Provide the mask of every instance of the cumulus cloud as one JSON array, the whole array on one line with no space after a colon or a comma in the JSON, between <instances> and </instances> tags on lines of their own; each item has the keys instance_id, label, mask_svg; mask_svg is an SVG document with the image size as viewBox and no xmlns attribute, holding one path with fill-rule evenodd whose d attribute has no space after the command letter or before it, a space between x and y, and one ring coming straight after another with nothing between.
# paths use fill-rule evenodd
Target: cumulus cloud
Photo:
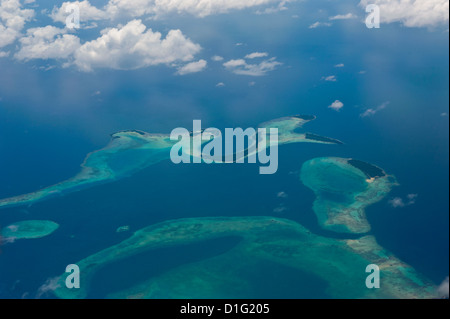
<instances>
[{"instance_id":1,"label":"cumulus cloud","mask_svg":"<svg viewBox=\"0 0 450 319\"><path fill-rule=\"evenodd\" d=\"M390 104L389 100L388 102L384 102L384 103L375 108L370 108L365 111L365 112L360 115L362 117L367 117L375 115L375 114L384 109Z\"/></svg>"},{"instance_id":2,"label":"cumulus cloud","mask_svg":"<svg viewBox=\"0 0 450 319\"><path fill-rule=\"evenodd\" d=\"M415 204L415 202L418 196L418 194L408 194L407 197L409 201L408 204L410 205Z\"/></svg>"},{"instance_id":3,"label":"cumulus cloud","mask_svg":"<svg viewBox=\"0 0 450 319\"><path fill-rule=\"evenodd\" d=\"M207 64L207 61L203 60L199 60L199 61L186 64L186 65L179 68L177 74L182 75L184 75L192 73L197 73L202 71L206 68Z\"/></svg>"},{"instance_id":4,"label":"cumulus cloud","mask_svg":"<svg viewBox=\"0 0 450 319\"><path fill-rule=\"evenodd\" d=\"M389 199L389 204L394 208L400 208L412 205L414 205L418 196L418 194L408 194L406 198L406 202L401 198L400 197L396 197L390 200Z\"/></svg>"},{"instance_id":5,"label":"cumulus cloud","mask_svg":"<svg viewBox=\"0 0 450 319\"><path fill-rule=\"evenodd\" d=\"M274 70L283 63L278 62L275 57L268 59L262 61L262 62L254 64L246 63L248 62L244 59L231 60L223 64L227 70L239 75L256 76L264 76L269 72ZM265 54L258 53L254 53L246 56L247 59L253 59L257 57L261 57L266 56ZM258 55L260 56L256 56L254 54Z\"/></svg>"},{"instance_id":6,"label":"cumulus cloud","mask_svg":"<svg viewBox=\"0 0 450 319\"><path fill-rule=\"evenodd\" d=\"M256 14L272 14L280 11L284 11L288 9L286 6L286 3L293 0L286 0L282 1L276 6L269 7L264 9L265 10L258 10L257 9Z\"/></svg>"},{"instance_id":7,"label":"cumulus cloud","mask_svg":"<svg viewBox=\"0 0 450 319\"><path fill-rule=\"evenodd\" d=\"M285 205L281 204L273 210L273 213L277 214L281 214L285 213L288 209Z\"/></svg>"},{"instance_id":8,"label":"cumulus cloud","mask_svg":"<svg viewBox=\"0 0 450 319\"><path fill-rule=\"evenodd\" d=\"M259 58L263 58L268 56L268 53L266 52L256 52L249 54L244 57L247 59L252 59Z\"/></svg>"},{"instance_id":9,"label":"cumulus cloud","mask_svg":"<svg viewBox=\"0 0 450 319\"><path fill-rule=\"evenodd\" d=\"M322 77L322 81L323 80L330 82L337 82L337 79L335 75L330 76Z\"/></svg>"},{"instance_id":10,"label":"cumulus cloud","mask_svg":"<svg viewBox=\"0 0 450 319\"><path fill-rule=\"evenodd\" d=\"M123 26L102 30L100 38L81 44L79 39L76 35L67 34L67 30L51 26L29 29L25 37L20 40L20 49L14 56L19 60L42 59L67 59L67 64L73 64L83 71L90 71L96 68L108 68L128 70L162 64L169 64L177 62L190 62L201 49L199 45L194 43L185 37L180 30L171 30L164 39L160 32L154 32L143 24L141 20L134 20ZM200 71L206 67L206 60L201 60L197 62L189 63L178 70L178 74L186 74Z\"/></svg>"},{"instance_id":11,"label":"cumulus cloud","mask_svg":"<svg viewBox=\"0 0 450 319\"><path fill-rule=\"evenodd\" d=\"M320 27L328 27L332 26L332 24L327 22L316 22L312 24L309 27L309 29L314 29Z\"/></svg>"},{"instance_id":12,"label":"cumulus cloud","mask_svg":"<svg viewBox=\"0 0 450 319\"><path fill-rule=\"evenodd\" d=\"M14 56L19 60L42 59L66 59L71 55L81 46L79 38L73 35L65 34L66 30L51 26L47 26L45 27L28 29L26 36L20 39L21 48Z\"/></svg>"},{"instance_id":13,"label":"cumulus cloud","mask_svg":"<svg viewBox=\"0 0 450 319\"><path fill-rule=\"evenodd\" d=\"M81 21L109 19L114 19L120 17L128 17L137 18L147 15L156 17L171 13L180 14L190 14L199 17L204 17L215 14L227 13L234 10L240 10L257 7L271 6L262 10L256 10L257 14L278 12L287 9L285 3L295 0L109 0L105 6L101 8L95 7L87 0L71 2L79 4L80 11L84 13L80 16ZM65 8L70 2L65 2L59 7L55 7L50 16L56 21L64 22L67 15Z\"/></svg>"},{"instance_id":14,"label":"cumulus cloud","mask_svg":"<svg viewBox=\"0 0 450 319\"><path fill-rule=\"evenodd\" d=\"M55 21L64 22L68 14L65 10L69 4L78 4L81 13L80 20L85 22L95 20L116 19L120 17L125 18L137 18L145 16L158 17L169 14L190 14L199 17L205 17L210 15L227 13L231 11L252 8L261 8L254 13L259 14L267 14L287 10L286 3L297 0L109 0L104 7L95 7L87 0L79 1L65 2L59 7L55 6L50 16Z\"/></svg>"},{"instance_id":15,"label":"cumulus cloud","mask_svg":"<svg viewBox=\"0 0 450 319\"><path fill-rule=\"evenodd\" d=\"M71 11L69 6L74 5L78 6L80 13L80 22L96 21L108 19L110 17L106 11L99 9L91 4L88 0L82 1L71 1L65 2L59 7L54 7L50 16L55 22L66 23L66 18L70 15ZM98 26L94 23L89 25L85 25L84 28L90 28Z\"/></svg>"},{"instance_id":16,"label":"cumulus cloud","mask_svg":"<svg viewBox=\"0 0 450 319\"><path fill-rule=\"evenodd\" d=\"M55 6L52 11L50 15L54 22L58 22L65 23L67 17L70 13L67 12L69 5L75 5L79 7L80 15L80 21L85 22L95 20L103 20L109 18L108 13L96 7L91 5L89 1L85 0L83 1L64 2L59 8Z\"/></svg>"},{"instance_id":17,"label":"cumulus cloud","mask_svg":"<svg viewBox=\"0 0 450 319\"><path fill-rule=\"evenodd\" d=\"M187 62L193 60L195 54L201 50L201 47L185 37L180 30L171 30L163 40L160 32L154 32L150 29L146 30L146 27L141 20L132 20L127 25L114 28L106 29L102 31L102 36L95 40L84 43L74 54L74 64L78 66L81 70L90 71L95 68L109 68L125 70L129 70L161 64L168 64L176 62Z\"/></svg>"},{"instance_id":18,"label":"cumulus cloud","mask_svg":"<svg viewBox=\"0 0 450 319\"><path fill-rule=\"evenodd\" d=\"M330 108L336 111L340 111L344 106L344 105L341 101L337 100L336 101L332 103L329 107Z\"/></svg>"},{"instance_id":19,"label":"cumulus cloud","mask_svg":"<svg viewBox=\"0 0 450 319\"><path fill-rule=\"evenodd\" d=\"M216 62L219 62L224 60L225 59L221 56L216 55L211 58L211 59Z\"/></svg>"},{"instance_id":20,"label":"cumulus cloud","mask_svg":"<svg viewBox=\"0 0 450 319\"><path fill-rule=\"evenodd\" d=\"M334 20L343 20L354 19L357 17L354 14L350 13L343 15L338 15L330 17L329 20L333 21Z\"/></svg>"},{"instance_id":21,"label":"cumulus cloud","mask_svg":"<svg viewBox=\"0 0 450 319\"><path fill-rule=\"evenodd\" d=\"M23 9L21 4L19 0L0 0L0 49L15 42L15 40L21 36L21 32L24 27L26 22L30 20L34 15L34 10L28 9Z\"/></svg>"},{"instance_id":22,"label":"cumulus cloud","mask_svg":"<svg viewBox=\"0 0 450 319\"><path fill-rule=\"evenodd\" d=\"M370 4L375 4L380 7L381 15L381 21L387 23L399 22L408 27L432 27L449 24L449 0L370 0L361 0L359 5L364 8Z\"/></svg>"},{"instance_id":23,"label":"cumulus cloud","mask_svg":"<svg viewBox=\"0 0 450 319\"><path fill-rule=\"evenodd\" d=\"M391 199L389 202L390 205L395 208L401 207L405 207L405 204L402 198L398 197Z\"/></svg>"},{"instance_id":24,"label":"cumulus cloud","mask_svg":"<svg viewBox=\"0 0 450 319\"><path fill-rule=\"evenodd\" d=\"M438 293L441 298L449 298L449 277L447 277L441 284L438 288Z\"/></svg>"},{"instance_id":25,"label":"cumulus cloud","mask_svg":"<svg viewBox=\"0 0 450 319\"><path fill-rule=\"evenodd\" d=\"M342 63L336 65L333 67L339 68L343 68L345 65Z\"/></svg>"},{"instance_id":26,"label":"cumulus cloud","mask_svg":"<svg viewBox=\"0 0 450 319\"><path fill-rule=\"evenodd\" d=\"M65 59L65 66L74 65L83 71L91 71L97 68L108 68L124 70L130 70L157 65L164 64L173 66L188 63L178 69L178 74L185 74L202 71L208 63L204 60L190 63L201 49L200 45L193 43L190 39L186 38L180 30L170 30L164 39L161 33L147 29L141 20L132 20L124 26L120 25L115 28L108 28L101 31L101 36L93 40L82 44L76 35L68 34L69 30L50 26L28 29L26 35L20 39L19 51L14 55L17 60L46 59Z\"/></svg>"},{"instance_id":27,"label":"cumulus cloud","mask_svg":"<svg viewBox=\"0 0 450 319\"><path fill-rule=\"evenodd\" d=\"M233 10L239 10L266 5L278 3L285 3L285 0L210 0L142 0L138 1L134 0L110 0L104 9L113 17L122 15L126 15L134 17L139 17L145 15L153 15L157 16L169 13L186 13L201 17L217 14L226 13Z\"/></svg>"},{"instance_id":28,"label":"cumulus cloud","mask_svg":"<svg viewBox=\"0 0 450 319\"><path fill-rule=\"evenodd\" d=\"M49 292L55 291L56 289L60 287L59 283L58 285L59 277L53 277L55 278L51 278L47 279L45 283L39 287L37 292L36 295L36 299L38 299Z\"/></svg>"},{"instance_id":29,"label":"cumulus cloud","mask_svg":"<svg viewBox=\"0 0 450 319\"><path fill-rule=\"evenodd\" d=\"M20 228L16 225L11 225L6 228L11 232L17 232L19 229Z\"/></svg>"},{"instance_id":30,"label":"cumulus cloud","mask_svg":"<svg viewBox=\"0 0 450 319\"><path fill-rule=\"evenodd\" d=\"M13 236L11 237L1 237L0 240L0 244L10 244L14 243L17 239L18 238Z\"/></svg>"},{"instance_id":31,"label":"cumulus cloud","mask_svg":"<svg viewBox=\"0 0 450 319\"><path fill-rule=\"evenodd\" d=\"M287 198L288 197L287 193L286 193L282 191L282 192L277 193L277 197L280 198Z\"/></svg>"}]
</instances>

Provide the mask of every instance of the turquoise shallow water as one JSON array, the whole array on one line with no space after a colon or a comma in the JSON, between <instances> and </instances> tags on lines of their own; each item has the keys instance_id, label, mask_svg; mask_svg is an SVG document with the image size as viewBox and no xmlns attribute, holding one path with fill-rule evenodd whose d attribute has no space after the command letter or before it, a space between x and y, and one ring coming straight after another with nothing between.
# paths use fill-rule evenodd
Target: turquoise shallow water
<instances>
[{"instance_id":1,"label":"turquoise shallow water","mask_svg":"<svg viewBox=\"0 0 450 319\"><path fill-rule=\"evenodd\" d=\"M342 167L332 163L323 163L321 162L319 166L312 165L308 166L308 170L303 170L300 174L301 179L304 184L312 189L317 190L317 195L326 200L336 202L343 204L350 204L353 202L355 194L362 193L368 188L365 178L361 173L353 171L349 171L347 167Z\"/></svg>"},{"instance_id":2,"label":"turquoise shallow water","mask_svg":"<svg viewBox=\"0 0 450 319\"><path fill-rule=\"evenodd\" d=\"M41 294L37 292L46 281L60 275L65 266L127 239L133 231L168 219L215 216L276 216L297 221L315 233L332 238L349 238L355 235L336 234L320 228L312 208L315 197L312 191L300 183L298 176L302 163L316 157L350 157L373 163L396 177L400 184L382 201L367 208L367 216L378 243L438 284L448 275L449 263L449 177L448 118L440 115L448 110L448 33L386 24L376 33L370 33L356 21L310 31L311 17L292 19L290 11L273 18L273 23L268 23L267 17L237 13L231 21L228 15L208 17L198 24L188 17L181 17L169 27L180 28L196 42L205 43L203 59L219 53L228 59L239 58L251 52L267 50L284 65L266 77L254 78L236 76L211 63L205 72L191 77L178 77L164 67L127 72L103 70L88 74L60 68L45 72L27 63L12 63L7 58L0 61L0 114L0 199L26 193L64 180L76 174L86 154L107 145L110 134L121 130L138 129L149 132L168 133L176 127L191 128L193 119L201 119L206 127L249 127L277 117L299 114L315 114L318 119L304 127L306 131L342 140L346 145L332 146L303 144L282 146L278 175L258 176L258 167L253 165L219 166L174 166L167 160L126 179L32 205L0 210L0 227L24 220L53 220L61 227L50 236L37 240L25 240L0 247L0 298L50 298L52 293ZM143 263L156 258L153 253L115 265L98 275L92 296L104 296L140 280L136 274L150 276L180 264L220 253L233 245L233 240L210 243L200 251L199 247L165 249L157 269L146 270ZM282 297L324 297L324 282L296 271L265 263L245 274L259 296ZM396 197L406 200L408 194L418 194L415 204L393 209L388 201ZM369 118L359 116L368 108L374 108L388 100L389 107ZM352 180L334 179L335 188L359 188ZM308 1L297 13L316 12L317 1ZM129 152L114 164L118 167L131 158L139 159L139 152ZM345 108L338 113L326 107L337 99L344 102ZM120 282L105 285L108 273L120 273ZM338 82L328 84L319 79L332 73L337 76ZM167 29L168 22L152 21L154 30ZM116 233L117 227L130 225L130 232ZM325 197L340 201L348 200L328 192ZM102 92L101 100L91 96L96 89ZM236 36L218 37L225 29ZM347 66L340 71L333 68L338 62ZM214 87L219 81L227 84L221 89ZM276 197L279 192L287 193L287 197ZM269 278L265 287L262 277ZM236 42L246 44L237 48Z\"/></svg>"},{"instance_id":3,"label":"turquoise shallow water","mask_svg":"<svg viewBox=\"0 0 450 319\"><path fill-rule=\"evenodd\" d=\"M254 165L233 166L207 165L175 166L168 161L149 168L132 177L110 184L78 192L27 207L6 209L2 218L7 222L17 220L18 216L25 219L30 215L37 219L43 218L53 220L61 224L61 228L51 236L37 241L19 242L9 246L4 246L1 259L2 277L5 287L2 293L4 297L20 297L27 292L31 295L49 278L59 275L63 266L82 259L100 250L120 242L128 237L130 233L115 233L118 226L129 225L131 232L164 220L188 217L267 215L293 219L315 232L326 236L348 238L353 235L339 235L321 230L311 209L315 197L312 192L301 184L298 177L300 164L314 154L345 153L345 145L343 149L325 150L331 146L313 145L288 145L279 153L282 160L279 173L273 176L259 176ZM279 281L268 282L267 291L260 287L255 290L261 292L254 297L327 297L323 290L311 290L311 287L324 287L322 281L272 265L273 269L255 269L249 273L261 271L262 276L268 272L276 273ZM142 263L136 268L137 262L131 260L112 266L95 279L96 287L90 297L104 296L139 280L135 272L151 277L155 270L147 271ZM165 252L166 257L157 261L159 271L200 258L211 256L233 246L225 240L222 244L212 243L203 247L200 251L193 246L189 258L180 258L187 252L182 248L175 248ZM384 202L368 209L368 216L373 226L373 234L381 241L388 245L397 241L384 232L386 225L379 225L377 221L389 219L389 206ZM408 261L408 246L394 252L416 267L428 268L428 262L417 262L412 251ZM119 272L120 281L109 286L101 283L108 280L114 272ZM136 260L154 262L158 253L150 253ZM439 278L444 269L434 269L426 274L432 278ZM286 283L292 280L299 280L295 286L277 286L275 282ZM278 198L277 194L282 191L288 194L288 198ZM34 267L30 270L25 261L32 261ZM426 245L426 241L415 248L420 250ZM343 183L354 185L351 180L344 179ZM256 284L261 281L252 279L248 280ZM279 207L283 207L282 211L273 211ZM428 226L421 224L425 232ZM433 245L431 249L439 249Z\"/></svg>"}]
</instances>

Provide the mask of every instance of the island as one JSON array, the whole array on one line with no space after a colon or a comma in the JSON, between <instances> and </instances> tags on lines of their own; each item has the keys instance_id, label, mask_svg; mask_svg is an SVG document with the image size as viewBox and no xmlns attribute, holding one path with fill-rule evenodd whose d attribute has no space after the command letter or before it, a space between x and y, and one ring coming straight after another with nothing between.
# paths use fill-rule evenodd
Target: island
<instances>
[{"instance_id":1,"label":"island","mask_svg":"<svg viewBox=\"0 0 450 319\"><path fill-rule=\"evenodd\" d=\"M68 273L59 276L58 288L53 292L57 297L71 299L86 298L89 294L94 277L104 267L150 250L176 246L182 247L194 243L206 243L210 239L232 236L237 236L241 238L240 242L222 254L179 266L151 278L142 278L142 282L125 290L111 294L110 298L234 298L247 293L249 284L243 270L249 271L270 262L300 270L317 277L327 283L326 291L329 296L335 298L434 298L437 294L436 286L409 266L378 245L373 236L365 236L358 239L340 240L316 235L294 221L270 217L240 217L218 218L193 218L168 221L141 229L122 242L85 258L76 263L81 268L81 289L67 289L65 283ZM371 264L377 264L383 272L382 289L368 289L365 284L367 274L366 267Z\"/></svg>"},{"instance_id":2,"label":"island","mask_svg":"<svg viewBox=\"0 0 450 319\"><path fill-rule=\"evenodd\" d=\"M3 228L0 233L2 240L7 243L11 243L17 240L22 239L35 239L45 237L51 234L59 228L58 224L54 222L45 220L26 220L28 221L23 221L12 224Z\"/></svg>"},{"instance_id":3,"label":"island","mask_svg":"<svg viewBox=\"0 0 450 319\"><path fill-rule=\"evenodd\" d=\"M81 166L81 170L76 176L52 186L34 192L0 200L0 209L10 207L33 204L37 202L92 187L101 184L113 182L132 175L150 166L170 158L170 151L177 141L172 141L169 134L151 134L136 130L128 130L112 134L110 143L104 148L88 154ZM315 116L293 116L274 120L261 124L260 128L279 128L279 145L300 142L330 144L339 144L340 142L326 138L308 139L305 134L295 132L305 124L315 119ZM196 149L192 149L190 156L201 153ZM197 134L201 134L203 132L192 132L191 138L195 138Z\"/></svg>"},{"instance_id":4,"label":"island","mask_svg":"<svg viewBox=\"0 0 450 319\"><path fill-rule=\"evenodd\" d=\"M316 119L316 117L311 115L297 115L295 116L285 117L263 123L259 125L259 128L264 128L268 129L273 128L277 128L279 133L279 145L294 143L307 143L330 144L344 144L338 140L309 133L302 133L297 131L308 123ZM314 136L317 138L312 138Z\"/></svg>"},{"instance_id":5,"label":"island","mask_svg":"<svg viewBox=\"0 0 450 319\"><path fill-rule=\"evenodd\" d=\"M387 175L382 169L371 164L362 161L351 159L329 157L327 158L316 158L304 163L301 170L300 178L303 184L312 190L316 194L316 199L313 205L313 209L318 219L319 225L324 229L342 233L350 233L361 234L369 232L371 228L366 218L365 208L380 201L391 191L392 187L398 185L394 176Z\"/></svg>"}]
</instances>

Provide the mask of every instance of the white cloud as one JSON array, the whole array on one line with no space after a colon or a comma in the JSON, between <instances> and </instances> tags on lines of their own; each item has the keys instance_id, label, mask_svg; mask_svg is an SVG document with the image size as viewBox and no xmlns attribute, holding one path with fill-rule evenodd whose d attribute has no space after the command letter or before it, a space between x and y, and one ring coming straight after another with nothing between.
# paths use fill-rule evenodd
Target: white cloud
<instances>
[{"instance_id":1,"label":"white cloud","mask_svg":"<svg viewBox=\"0 0 450 319\"><path fill-rule=\"evenodd\" d=\"M0 243L3 244L11 244L15 243L15 242L17 239L17 237L1 237L0 239Z\"/></svg>"},{"instance_id":2,"label":"white cloud","mask_svg":"<svg viewBox=\"0 0 450 319\"><path fill-rule=\"evenodd\" d=\"M38 299L49 292L55 291L56 289L60 288L59 281L59 277L53 277L55 278L51 278L47 279L45 283L39 287L37 292L36 295L36 299Z\"/></svg>"},{"instance_id":3,"label":"white cloud","mask_svg":"<svg viewBox=\"0 0 450 319\"><path fill-rule=\"evenodd\" d=\"M180 30L170 30L164 39L160 32L154 32L143 24L141 20L132 20L124 26L120 25L115 28L102 29L100 38L82 44L77 36L68 34L68 30L50 26L29 29L24 37L20 39L19 51L15 54L15 58L19 60L42 59L66 59L64 66L74 65L83 71L91 71L96 68L108 68L126 70L136 69L155 65L164 64L175 66L192 61L196 55L202 48L184 36ZM185 74L200 71L206 67L207 61L201 60L179 67L178 74Z\"/></svg>"},{"instance_id":4,"label":"white cloud","mask_svg":"<svg viewBox=\"0 0 450 319\"><path fill-rule=\"evenodd\" d=\"M309 29L314 29L320 27L329 27L333 25L331 23L323 22L316 22L309 26Z\"/></svg>"},{"instance_id":5,"label":"white cloud","mask_svg":"<svg viewBox=\"0 0 450 319\"><path fill-rule=\"evenodd\" d=\"M323 80L330 82L337 82L337 80L336 76L332 75L333 76L322 77Z\"/></svg>"},{"instance_id":6,"label":"white cloud","mask_svg":"<svg viewBox=\"0 0 450 319\"><path fill-rule=\"evenodd\" d=\"M146 30L146 27L141 20L132 20L127 25L114 28L106 29L102 31L102 36L95 40L83 44L74 54L74 62L81 70L90 71L95 68L108 68L125 70L129 70L161 64L168 64L176 62L186 62L191 61L194 57L202 48L185 37L180 30L171 30L163 40L160 32L154 32L150 29Z\"/></svg>"},{"instance_id":7,"label":"white cloud","mask_svg":"<svg viewBox=\"0 0 450 319\"><path fill-rule=\"evenodd\" d=\"M89 1L85 0L83 1L64 2L59 8L55 6L52 11L50 17L54 20L52 21L58 22L65 23L67 18L69 14L66 10L69 5L76 5L79 7L80 15L80 21L83 22L95 20L101 20L108 19L109 17L108 13L104 11L99 9L96 7L91 5Z\"/></svg>"},{"instance_id":8,"label":"white cloud","mask_svg":"<svg viewBox=\"0 0 450 319\"><path fill-rule=\"evenodd\" d=\"M400 208L412 205L414 205L418 196L418 194L408 194L407 197L407 202L405 202L402 198L398 197L392 198L394 199L389 200L389 204L394 208Z\"/></svg>"},{"instance_id":9,"label":"white cloud","mask_svg":"<svg viewBox=\"0 0 450 319\"><path fill-rule=\"evenodd\" d=\"M334 20L343 20L354 19L357 17L351 13L347 13L349 14L341 15L337 15L329 18L329 20L333 21Z\"/></svg>"},{"instance_id":10,"label":"white cloud","mask_svg":"<svg viewBox=\"0 0 450 319\"><path fill-rule=\"evenodd\" d=\"M250 54L249 54L245 56L245 59L251 59L267 57L268 55L269 54L265 52L261 53L263 52L255 52Z\"/></svg>"},{"instance_id":11,"label":"white cloud","mask_svg":"<svg viewBox=\"0 0 450 319\"><path fill-rule=\"evenodd\" d=\"M392 207L396 208L401 207L405 207L405 204L402 198L398 197L396 197L389 201L389 203Z\"/></svg>"},{"instance_id":12,"label":"white cloud","mask_svg":"<svg viewBox=\"0 0 450 319\"><path fill-rule=\"evenodd\" d=\"M6 228L9 230L9 231L14 233L18 231L19 230L19 226L15 225L11 225Z\"/></svg>"},{"instance_id":13,"label":"white cloud","mask_svg":"<svg viewBox=\"0 0 450 319\"><path fill-rule=\"evenodd\" d=\"M447 277L441 284L438 288L438 293L441 298L449 298L449 277Z\"/></svg>"},{"instance_id":14,"label":"white cloud","mask_svg":"<svg viewBox=\"0 0 450 319\"><path fill-rule=\"evenodd\" d=\"M225 87L225 83L221 82L220 82L216 84L216 87Z\"/></svg>"},{"instance_id":15,"label":"white cloud","mask_svg":"<svg viewBox=\"0 0 450 319\"><path fill-rule=\"evenodd\" d=\"M415 204L416 200L418 196L418 194L408 194L407 197L409 201L408 204L409 205Z\"/></svg>"},{"instance_id":16,"label":"white cloud","mask_svg":"<svg viewBox=\"0 0 450 319\"><path fill-rule=\"evenodd\" d=\"M340 111L344 106L344 105L341 101L337 100L336 101L332 103L329 107L330 108L336 111Z\"/></svg>"},{"instance_id":17,"label":"white cloud","mask_svg":"<svg viewBox=\"0 0 450 319\"><path fill-rule=\"evenodd\" d=\"M288 9L285 4L291 0L283 0L285 1L281 1L277 6L273 7L266 8L263 10L258 10L257 9L256 14L272 14L281 11L289 10Z\"/></svg>"},{"instance_id":18,"label":"white cloud","mask_svg":"<svg viewBox=\"0 0 450 319\"><path fill-rule=\"evenodd\" d=\"M277 197L280 198L287 198L288 197L287 193L286 193L282 191L282 192L277 193Z\"/></svg>"},{"instance_id":19,"label":"white cloud","mask_svg":"<svg viewBox=\"0 0 450 319\"><path fill-rule=\"evenodd\" d=\"M390 102L386 102L382 104L375 108L370 108L365 111L365 112L360 115L362 117L367 117L375 115L375 114L384 109L390 104Z\"/></svg>"},{"instance_id":20,"label":"white cloud","mask_svg":"<svg viewBox=\"0 0 450 319\"><path fill-rule=\"evenodd\" d=\"M170 13L181 14L187 13L199 17L203 17L216 14L220 14L229 12L233 10L239 10L276 4L277 5L256 12L257 14L278 12L287 9L285 3L296 0L109 0L103 8L94 7L88 0L83 1L65 2L59 7L55 7L50 15L55 21L64 22L67 15L65 8L70 3L74 3L79 4L81 14L80 19L83 21L109 19L114 19L120 17L130 17L135 18L147 15L156 17Z\"/></svg>"},{"instance_id":21,"label":"white cloud","mask_svg":"<svg viewBox=\"0 0 450 319\"><path fill-rule=\"evenodd\" d=\"M342 63L336 65L333 67L339 68L343 68L345 65Z\"/></svg>"},{"instance_id":22,"label":"white cloud","mask_svg":"<svg viewBox=\"0 0 450 319\"><path fill-rule=\"evenodd\" d=\"M195 73L203 71L206 67L207 65L207 61L203 60L200 60L196 62L192 62L184 66L179 68L177 74L182 75L190 74L191 73Z\"/></svg>"},{"instance_id":23,"label":"white cloud","mask_svg":"<svg viewBox=\"0 0 450 319\"><path fill-rule=\"evenodd\" d=\"M287 211L288 209L285 205L281 204L273 210L273 213L277 214L281 214Z\"/></svg>"},{"instance_id":24,"label":"white cloud","mask_svg":"<svg viewBox=\"0 0 450 319\"><path fill-rule=\"evenodd\" d=\"M211 58L211 59L216 62L219 62L224 60L224 58L220 56L216 55Z\"/></svg>"},{"instance_id":25,"label":"white cloud","mask_svg":"<svg viewBox=\"0 0 450 319\"><path fill-rule=\"evenodd\" d=\"M145 15L155 15L157 16L169 13L179 13L177 14L188 13L199 17L203 17L216 14L226 13L233 10L238 10L276 3L285 3L285 0L138 0L110 0L105 9L113 17L122 15L126 15L134 17L139 17Z\"/></svg>"},{"instance_id":26,"label":"white cloud","mask_svg":"<svg viewBox=\"0 0 450 319\"><path fill-rule=\"evenodd\" d=\"M0 0L0 48L4 47L11 44L15 42L16 39L20 37L22 29L24 28L26 22L30 20L34 15L34 10L28 9L22 9L22 5L19 0Z\"/></svg>"},{"instance_id":27,"label":"white cloud","mask_svg":"<svg viewBox=\"0 0 450 319\"><path fill-rule=\"evenodd\" d=\"M120 17L125 18L137 18L145 16L158 17L168 14L190 14L199 17L205 17L210 15L227 13L234 10L242 10L257 7L263 9L259 9L254 13L259 14L268 14L280 11L287 10L286 3L298 0L109 0L104 7L96 7L90 4L89 0L81 1L69 1L65 2L59 7L54 7L50 15L53 20L64 23L68 14L66 10L67 5L72 4L78 4L80 8L80 20L83 22L94 20L116 19ZM274 6L267 7L269 4Z\"/></svg>"},{"instance_id":28,"label":"white cloud","mask_svg":"<svg viewBox=\"0 0 450 319\"><path fill-rule=\"evenodd\" d=\"M80 39L74 35L66 34L66 30L51 26L47 26L45 27L28 29L26 36L20 39L21 48L14 56L19 60L42 59L66 59L76 51L80 46Z\"/></svg>"},{"instance_id":29,"label":"white cloud","mask_svg":"<svg viewBox=\"0 0 450 319\"><path fill-rule=\"evenodd\" d=\"M234 73L239 75L258 76L264 76L269 72L275 70L279 66L283 64L279 62L274 57L269 59L265 60L258 64L249 64L243 59L231 60L223 64L226 69Z\"/></svg>"},{"instance_id":30,"label":"white cloud","mask_svg":"<svg viewBox=\"0 0 450 319\"><path fill-rule=\"evenodd\" d=\"M245 66L246 64L245 60L241 59L237 59L239 60L231 60L225 63L224 64L225 67L229 68L233 68L241 66Z\"/></svg>"},{"instance_id":31,"label":"white cloud","mask_svg":"<svg viewBox=\"0 0 450 319\"><path fill-rule=\"evenodd\" d=\"M449 25L449 0L361 0L359 5L364 8L369 4L375 4L380 7L381 15L381 21L387 23L399 22L408 27L433 27L441 25Z\"/></svg>"}]
</instances>

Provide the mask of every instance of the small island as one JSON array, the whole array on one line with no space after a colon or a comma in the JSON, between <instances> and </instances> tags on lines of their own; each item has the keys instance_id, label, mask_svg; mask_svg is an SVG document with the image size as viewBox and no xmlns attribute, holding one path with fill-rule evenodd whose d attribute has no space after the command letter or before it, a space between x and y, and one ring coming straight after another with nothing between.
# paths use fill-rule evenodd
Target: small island
<instances>
[{"instance_id":1,"label":"small island","mask_svg":"<svg viewBox=\"0 0 450 319\"><path fill-rule=\"evenodd\" d=\"M31 220L27 221L23 221L15 223L5 227L1 231L1 236L5 242L13 242L20 239L35 239L45 237L51 234L59 228L59 225L55 222L43 220Z\"/></svg>"},{"instance_id":2,"label":"small island","mask_svg":"<svg viewBox=\"0 0 450 319\"><path fill-rule=\"evenodd\" d=\"M371 228L366 218L365 212L365 208L380 201L391 191L392 187L397 185L395 177L387 175L382 169L373 165L359 160L338 158L328 157L330 158L317 158L304 163L301 170L300 178L304 185L311 189L316 194L316 199L313 206L313 209L318 219L319 225L324 229L342 233L350 233L361 234L369 232Z\"/></svg>"},{"instance_id":3,"label":"small island","mask_svg":"<svg viewBox=\"0 0 450 319\"><path fill-rule=\"evenodd\" d=\"M315 134L310 133L306 133L305 136L306 139L318 142L330 143L335 144L343 144L341 141L334 139L317 135Z\"/></svg>"}]
</instances>

